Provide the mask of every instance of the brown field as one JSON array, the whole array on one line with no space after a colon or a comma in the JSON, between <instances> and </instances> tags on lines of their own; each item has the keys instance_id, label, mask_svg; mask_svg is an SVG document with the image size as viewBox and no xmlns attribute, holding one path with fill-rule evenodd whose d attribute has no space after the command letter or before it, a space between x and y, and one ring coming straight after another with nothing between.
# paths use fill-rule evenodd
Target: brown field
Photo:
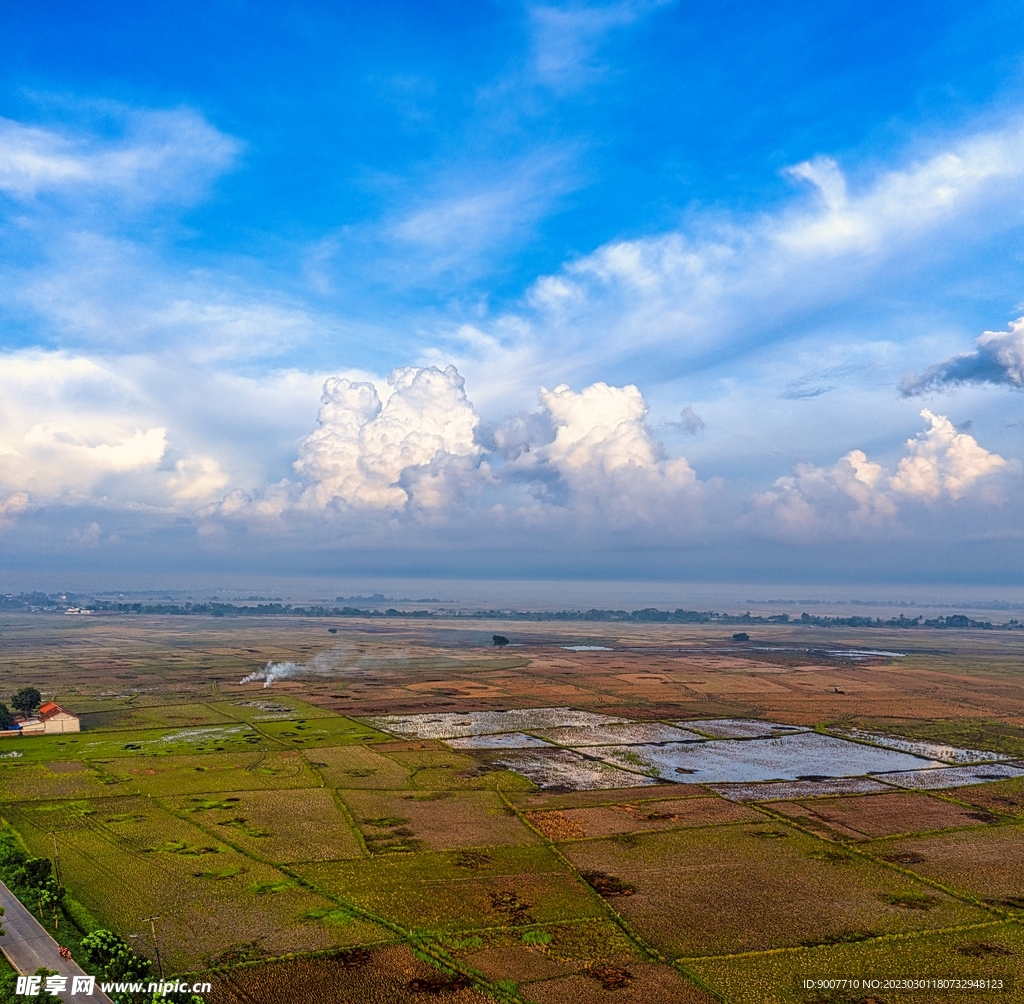
<instances>
[{"instance_id":1,"label":"brown field","mask_svg":"<svg viewBox=\"0 0 1024 1004\"><path fill-rule=\"evenodd\" d=\"M840 834L859 840L932 830L983 825L978 812L914 792L899 792L834 798L822 798L807 802L773 802L770 807L773 812L777 812L814 829L817 822Z\"/></svg>"},{"instance_id":2,"label":"brown field","mask_svg":"<svg viewBox=\"0 0 1024 1004\"><path fill-rule=\"evenodd\" d=\"M695 986L668 965L639 962L626 965L612 963L595 967L578 974L530 983L522 989L526 1000L540 1004L576 1004L581 1001L604 1002L611 1004L647 1004L656 1000L660 1004L712 1004L717 998Z\"/></svg>"},{"instance_id":3,"label":"brown field","mask_svg":"<svg viewBox=\"0 0 1024 1004\"><path fill-rule=\"evenodd\" d=\"M250 1004L254 1001L302 1001L311 1004L335 1004L341 1000L349 1004L421 1004L425 1000L441 1004L481 1004L491 998L456 979L444 977L434 968L418 959L406 946L393 946L369 950L359 949L316 958L283 960L262 966L250 966L233 970L217 980L209 997L210 1004Z\"/></svg>"},{"instance_id":4,"label":"brown field","mask_svg":"<svg viewBox=\"0 0 1024 1004\"><path fill-rule=\"evenodd\" d=\"M708 791L703 785L679 784L648 786L638 792L637 788L591 790L565 793L529 791L513 792L507 795L508 800L523 810L538 809L554 809L579 808L623 803L640 804L661 799L677 799L687 797L707 797Z\"/></svg>"},{"instance_id":5,"label":"brown field","mask_svg":"<svg viewBox=\"0 0 1024 1004\"><path fill-rule=\"evenodd\" d=\"M927 837L915 837L872 844L870 850L874 856L894 859L905 868L972 896L1024 910L1024 826L1019 825L985 826L979 830L955 832Z\"/></svg>"},{"instance_id":6,"label":"brown field","mask_svg":"<svg viewBox=\"0 0 1024 1004\"><path fill-rule=\"evenodd\" d=\"M601 872L615 877L634 889L633 894L614 896L613 904L649 942L671 957L690 957L752 951L820 942L857 933L881 934L982 921L986 913L921 885L889 868L852 856L830 857L812 837L763 824L722 827L710 832L683 830L634 836L626 844L620 840L581 841L562 846L580 872ZM908 908L885 900L906 894L929 897L928 909Z\"/></svg>"},{"instance_id":7,"label":"brown field","mask_svg":"<svg viewBox=\"0 0 1024 1004\"><path fill-rule=\"evenodd\" d=\"M692 798L620 803L616 805L574 809L535 811L526 814L530 822L549 838L555 841L577 837L603 837L623 833L684 827L707 826L729 823L761 821L762 817L754 811L716 797Z\"/></svg>"},{"instance_id":8,"label":"brown field","mask_svg":"<svg viewBox=\"0 0 1024 1004\"><path fill-rule=\"evenodd\" d=\"M953 790L947 793L951 797L979 809L1009 816L1020 817L1024 816L1024 781L1016 780L978 785Z\"/></svg>"},{"instance_id":9,"label":"brown field","mask_svg":"<svg viewBox=\"0 0 1024 1004\"><path fill-rule=\"evenodd\" d=\"M746 807L693 783L588 791L546 791L499 765L495 750L454 750L435 740L384 739L349 720L375 715L563 706L650 722L750 717L795 724L857 726L1024 757L1020 634L1005 632L850 630L781 625L750 628L758 649L730 644L731 629L697 625L267 618L1 615L0 696L32 683L83 715L84 737L110 744L85 757L82 744L25 746L24 758L0 758L0 813L35 855L49 855L56 832L65 886L99 921L125 935L147 929L141 918L158 914L161 951L168 967L217 973L208 1004L428 1001L457 1004L493 999L541 1004L804 1001L793 989L798 974L875 966L909 975L935 970L1020 972L1024 951L1024 779L939 791L803 797ZM301 662L337 644L349 654L331 674L240 686L240 678L272 659ZM904 659L848 662L823 653L842 645L905 652ZM196 743L160 748L160 730L197 731ZM707 993L658 955L685 961L719 996ZM202 742L202 727L241 726L227 741ZM417 958L409 946L449 959L446 971ZM564 644L606 644L612 651L569 652ZM493 632L513 638L515 649L494 651Z\"/></svg>"},{"instance_id":10,"label":"brown field","mask_svg":"<svg viewBox=\"0 0 1024 1004\"><path fill-rule=\"evenodd\" d=\"M474 790L455 794L445 791L427 792L343 791L339 794L351 811L366 838L371 839L388 827L381 820L396 820L398 827L410 830L407 836L422 842L423 846L432 850L443 850L500 845L510 846L537 843L537 838L529 828L523 825L512 810L508 809L495 792Z\"/></svg>"},{"instance_id":11,"label":"brown field","mask_svg":"<svg viewBox=\"0 0 1024 1004\"><path fill-rule=\"evenodd\" d=\"M564 868L558 858L540 846L491 848L481 851L380 855L358 862L332 862L297 866L295 871L317 888L333 895L341 895L365 910L391 918L403 927L455 931L551 923L603 917L603 907L589 889Z\"/></svg>"}]
</instances>

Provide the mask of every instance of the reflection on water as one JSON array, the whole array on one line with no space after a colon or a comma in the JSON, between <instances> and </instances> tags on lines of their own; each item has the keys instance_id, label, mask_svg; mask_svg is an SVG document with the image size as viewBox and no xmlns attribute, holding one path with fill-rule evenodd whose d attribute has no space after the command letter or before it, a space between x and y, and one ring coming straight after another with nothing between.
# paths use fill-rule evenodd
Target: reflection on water
<instances>
[{"instance_id":1,"label":"reflection on water","mask_svg":"<svg viewBox=\"0 0 1024 1004\"><path fill-rule=\"evenodd\" d=\"M1024 767L993 762L1006 758L999 754L853 730L834 735L810 731L807 727L748 719L714 719L674 723L641 722L564 707L501 711L379 716L366 719L377 728L403 737L447 740L454 749L511 751L495 763L528 777L541 788L574 790L641 786L656 783L704 783L733 786L714 789L726 797L744 801L875 791L886 786L940 788L1024 775ZM991 761L974 767L948 767L948 763Z\"/></svg>"},{"instance_id":2,"label":"reflection on water","mask_svg":"<svg viewBox=\"0 0 1024 1004\"><path fill-rule=\"evenodd\" d=\"M777 738L749 740L715 740L700 744L639 745L593 748L585 750L620 765L655 771L663 780L680 780L680 773L690 782L793 780L858 776L885 771L906 771L942 765L907 753L876 748L814 733L801 733Z\"/></svg>"}]
</instances>

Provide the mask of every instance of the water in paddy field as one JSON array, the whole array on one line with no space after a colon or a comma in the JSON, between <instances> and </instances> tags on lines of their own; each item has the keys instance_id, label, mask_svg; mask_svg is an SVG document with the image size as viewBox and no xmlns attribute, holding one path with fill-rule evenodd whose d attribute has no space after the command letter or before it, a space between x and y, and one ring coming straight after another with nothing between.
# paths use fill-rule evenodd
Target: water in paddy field
<instances>
[{"instance_id":1,"label":"water in paddy field","mask_svg":"<svg viewBox=\"0 0 1024 1004\"><path fill-rule=\"evenodd\" d=\"M1024 768L1015 765L993 764L986 764L981 766L967 767L947 767L933 770L906 772L883 775L880 779L898 787L929 790L964 786L992 781L1006 780L1024 775Z\"/></svg>"},{"instance_id":2,"label":"water in paddy field","mask_svg":"<svg viewBox=\"0 0 1024 1004\"><path fill-rule=\"evenodd\" d=\"M508 711L379 716L367 720L377 728L407 738L440 739L461 750L510 751L495 763L529 778L540 787L578 790L638 786L656 783L712 783L734 792L726 797L747 798L738 786L762 792L764 798L785 797L771 792L790 790L812 795L888 790L894 787L943 788L1024 775L1023 767L996 762L1007 758L999 754L870 733L823 734L798 726L744 719L703 720L674 723L642 722L560 707Z\"/></svg>"},{"instance_id":3,"label":"water in paddy field","mask_svg":"<svg viewBox=\"0 0 1024 1004\"><path fill-rule=\"evenodd\" d=\"M478 735L490 735L523 730L530 731L561 726L585 726L627 722L624 718L595 714L566 707L496 711L379 716L365 719L381 730L404 736L428 739L442 739Z\"/></svg>"},{"instance_id":4,"label":"water in paddy field","mask_svg":"<svg viewBox=\"0 0 1024 1004\"><path fill-rule=\"evenodd\" d=\"M727 719L717 719L716 720L677 722L679 727L702 733L713 738L766 738L798 732L807 731L806 727L751 720Z\"/></svg>"},{"instance_id":5,"label":"water in paddy field","mask_svg":"<svg viewBox=\"0 0 1024 1004\"><path fill-rule=\"evenodd\" d=\"M518 732L502 734L492 735L487 734L453 738L446 740L447 744L454 749L510 749L546 747L553 745L544 739Z\"/></svg>"},{"instance_id":6,"label":"water in paddy field","mask_svg":"<svg viewBox=\"0 0 1024 1004\"><path fill-rule=\"evenodd\" d=\"M656 722L627 722L593 726L567 727L545 730L537 734L561 746L574 747L627 744L678 742L699 742L704 738L697 733Z\"/></svg>"},{"instance_id":7,"label":"water in paddy field","mask_svg":"<svg viewBox=\"0 0 1024 1004\"><path fill-rule=\"evenodd\" d=\"M943 761L947 763L963 764L1012 759L1009 755L971 749L957 748L943 743L912 739L906 739L860 729L851 728L841 730L841 734L851 738L873 743L877 745Z\"/></svg>"},{"instance_id":8,"label":"water in paddy field","mask_svg":"<svg viewBox=\"0 0 1024 1004\"><path fill-rule=\"evenodd\" d=\"M938 762L895 751L881 749L814 733L802 733L796 735L754 740L713 740L700 744L639 745L604 748L601 755L610 761L625 766L631 763L647 768L664 780L678 780L681 773L690 782L793 780L811 777L858 776L886 771L905 771L942 766ZM584 752L596 752L596 747Z\"/></svg>"}]
</instances>

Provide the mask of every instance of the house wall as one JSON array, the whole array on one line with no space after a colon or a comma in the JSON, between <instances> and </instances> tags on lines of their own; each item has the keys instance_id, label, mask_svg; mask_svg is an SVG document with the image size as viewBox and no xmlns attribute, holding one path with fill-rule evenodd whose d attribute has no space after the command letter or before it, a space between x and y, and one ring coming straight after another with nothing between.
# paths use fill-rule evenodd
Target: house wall
<instances>
[{"instance_id":1,"label":"house wall","mask_svg":"<svg viewBox=\"0 0 1024 1004\"><path fill-rule=\"evenodd\" d=\"M46 734L76 732L80 732L80 722L77 717L67 713L62 712L46 717L44 724Z\"/></svg>"}]
</instances>

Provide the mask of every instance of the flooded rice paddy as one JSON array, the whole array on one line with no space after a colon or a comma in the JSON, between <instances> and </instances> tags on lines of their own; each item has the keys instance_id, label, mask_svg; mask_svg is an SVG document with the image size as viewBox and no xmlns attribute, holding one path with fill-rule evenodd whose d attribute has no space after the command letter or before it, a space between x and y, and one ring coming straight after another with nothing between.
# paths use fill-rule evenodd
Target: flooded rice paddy
<instances>
[{"instance_id":1,"label":"flooded rice paddy","mask_svg":"<svg viewBox=\"0 0 1024 1004\"><path fill-rule=\"evenodd\" d=\"M441 739L455 749L506 752L493 762L523 775L543 789L580 790L642 786L659 783L704 783L731 800L754 801L877 791L892 788L944 788L1024 775L1024 767L993 762L1006 758L998 754L854 730L834 735L811 731L808 727L744 719L725 719L678 722L641 722L562 707L504 711L378 716L367 721L379 729L406 738Z\"/></svg>"},{"instance_id":2,"label":"flooded rice paddy","mask_svg":"<svg viewBox=\"0 0 1024 1004\"><path fill-rule=\"evenodd\" d=\"M543 789L584 790L638 787L660 783L655 779L635 772L622 770L598 759L587 757L573 750L555 748L549 751L526 751L498 760L498 764L525 776Z\"/></svg>"},{"instance_id":3,"label":"flooded rice paddy","mask_svg":"<svg viewBox=\"0 0 1024 1004\"><path fill-rule=\"evenodd\" d=\"M739 802L785 801L830 796L878 793L893 790L890 786L867 777L856 777L809 781L710 784L709 788L726 799Z\"/></svg>"},{"instance_id":4,"label":"flooded rice paddy","mask_svg":"<svg viewBox=\"0 0 1024 1004\"><path fill-rule=\"evenodd\" d=\"M753 720L737 719L719 719L715 720L676 722L677 726L702 733L713 738L766 738L809 730L805 727Z\"/></svg>"},{"instance_id":5,"label":"flooded rice paddy","mask_svg":"<svg viewBox=\"0 0 1024 1004\"><path fill-rule=\"evenodd\" d=\"M982 766L968 767L946 767L931 770L904 772L881 775L879 779L890 785L907 788L922 789L938 789L979 784L991 781L1006 780L1024 775L1024 768L1015 765L1003 764L986 764Z\"/></svg>"},{"instance_id":6,"label":"flooded rice paddy","mask_svg":"<svg viewBox=\"0 0 1024 1004\"><path fill-rule=\"evenodd\" d=\"M566 707L519 709L500 712L469 712L376 716L365 720L378 729L408 738L441 739L522 731L529 732L563 726L589 726L628 722L628 719L591 713Z\"/></svg>"},{"instance_id":7,"label":"flooded rice paddy","mask_svg":"<svg viewBox=\"0 0 1024 1004\"><path fill-rule=\"evenodd\" d=\"M816 780L820 778L859 776L886 771L904 771L941 766L940 763L897 751L885 750L815 733L800 733L793 735L757 740L712 740L698 744L635 745L612 747L593 747L583 751L601 755L604 759L622 766L629 766L665 780L680 780L680 774L689 782L796 780Z\"/></svg>"},{"instance_id":8,"label":"flooded rice paddy","mask_svg":"<svg viewBox=\"0 0 1024 1004\"><path fill-rule=\"evenodd\" d=\"M519 732L510 733L475 735L453 738L446 740L448 745L456 749L513 749L543 747L552 748L552 744L544 739Z\"/></svg>"},{"instance_id":9,"label":"flooded rice paddy","mask_svg":"<svg viewBox=\"0 0 1024 1004\"><path fill-rule=\"evenodd\" d=\"M570 747L675 742L703 742L704 737L696 733L658 722L624 722L600 726L564 727L542 731L538 734L558 745Z\"/></svg>"},{"instance_id":10,"label":"flooded rice paddy","mask_svg":"<svg viewBox=\"0 0 1024 1004\"><path fill-rule=\"evenodd\" d=\"M859 729L847 729L837 734L853 739L907 752L952 764L967 764L1012 759L1009 755L978 750L954 747L943 743L901 738Z\"/></svg>"}]
</instances>

